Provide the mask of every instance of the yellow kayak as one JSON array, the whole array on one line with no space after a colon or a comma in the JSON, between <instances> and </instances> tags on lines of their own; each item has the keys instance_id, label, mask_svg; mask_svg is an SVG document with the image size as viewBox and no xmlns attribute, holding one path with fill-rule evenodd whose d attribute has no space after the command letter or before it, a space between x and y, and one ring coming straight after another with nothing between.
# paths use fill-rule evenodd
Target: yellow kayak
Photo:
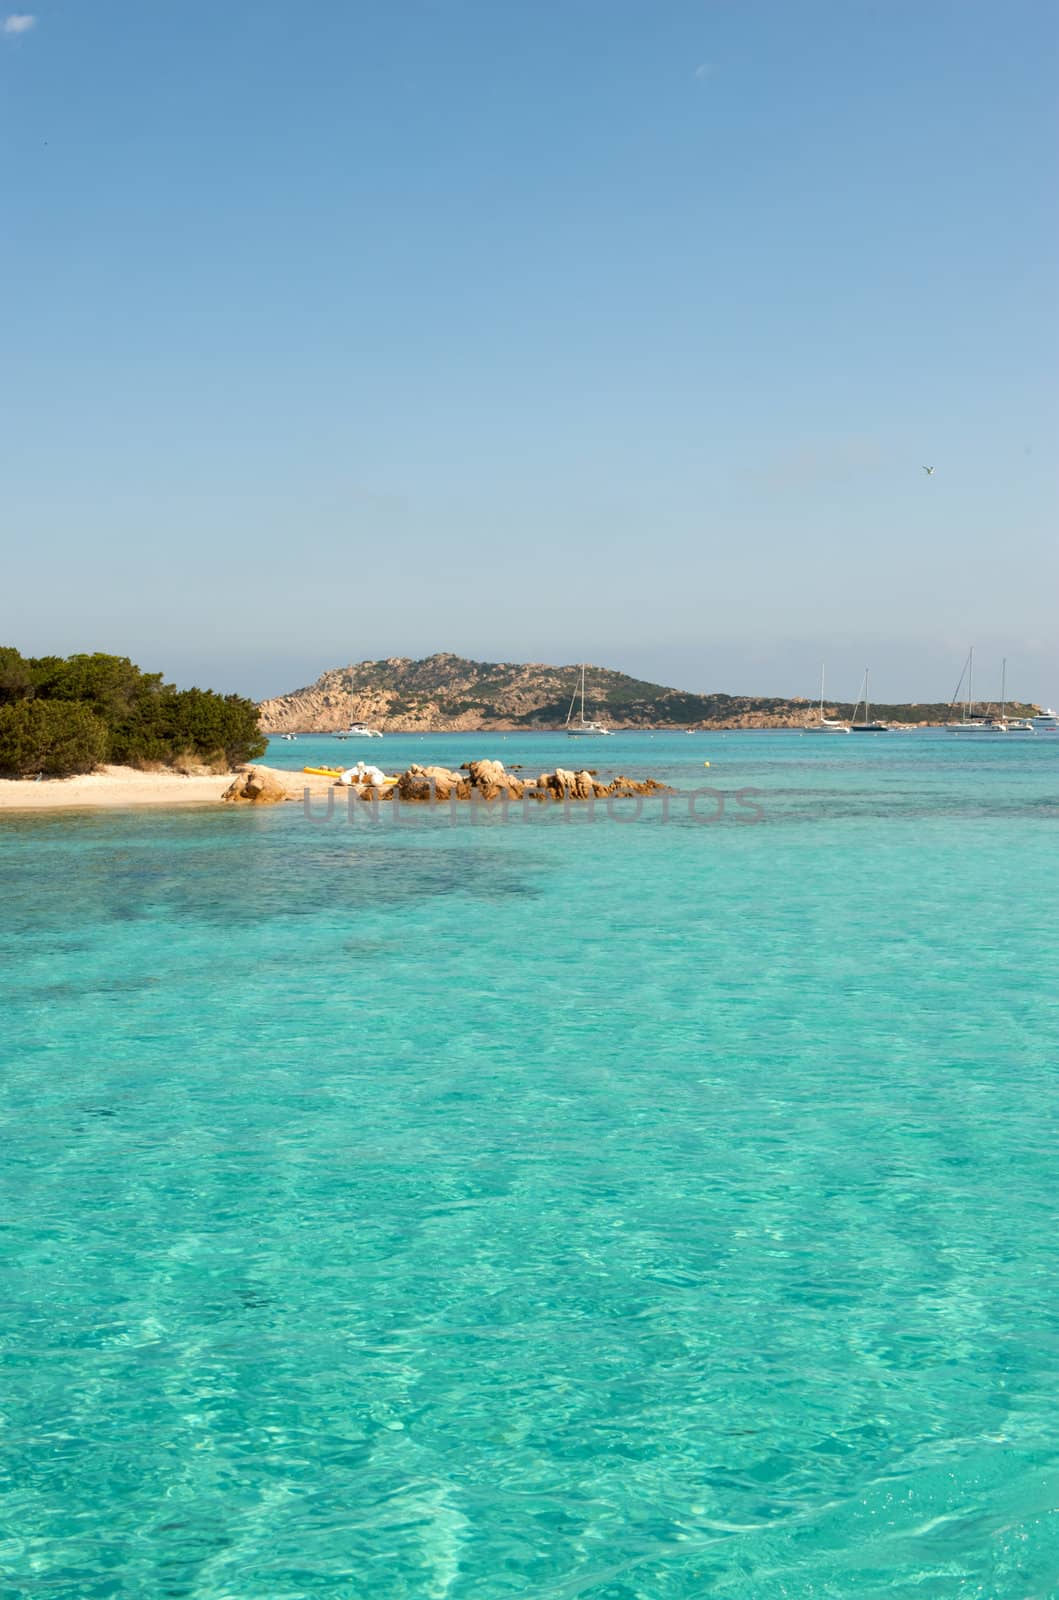
<instances>
[{"instance_id":1,"label":"yellow kayak","mask_svg":"<svg viewBox=\"0 0 1059 1600\"><path fill-rule=\"evenodd\" d=\"M306 766L302 769L305 774L324 776L338 779L344 769ZM395 775L385 777L384 782L388 785L394 785L399 778Z\"/></svg>"}]
</instances>

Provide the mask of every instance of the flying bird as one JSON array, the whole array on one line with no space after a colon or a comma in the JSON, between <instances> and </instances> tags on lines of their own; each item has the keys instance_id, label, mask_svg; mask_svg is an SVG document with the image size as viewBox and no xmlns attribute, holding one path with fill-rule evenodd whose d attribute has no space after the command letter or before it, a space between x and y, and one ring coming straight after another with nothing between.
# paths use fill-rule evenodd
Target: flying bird
<instances>
[{"instance_id":1,"label":"flying bird","mask_svg":"<svg viewBox=\"0 0 1059 1600\"><path fill-rule=\"evenodd\" d=\"M923 466L923 470L928 476L933 475L935 470L934 466Z\"/></svg>"}]
</instances>

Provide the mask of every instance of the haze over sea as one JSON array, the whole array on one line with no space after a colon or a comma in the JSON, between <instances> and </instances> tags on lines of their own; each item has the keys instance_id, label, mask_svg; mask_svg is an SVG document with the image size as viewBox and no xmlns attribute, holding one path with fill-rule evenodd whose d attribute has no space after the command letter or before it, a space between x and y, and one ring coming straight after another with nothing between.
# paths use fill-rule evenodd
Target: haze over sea
<instances>
[{"instance_id":1,"label":"haze over sea","mask_svg":"<svg viewBox=\"0 0 1059 1600\"><path fill-rule=\"evenodd\" d=\"M1056 1060L1059 1050L1058 739L810 738L783 734L620 736L576 747L576 762L757 794L764 820L732 805L714 826L648 801L566 821L559 806L489 817L405 811L400 820L308 821L300 808L6 817L0 825L3 971L3 1005L4 1451L0 1594L74 1600L120 1597L617 1600L918 1595L944 1600L1054 1596L1059 1562ZM535 770L572 760L561 737L481 735L273 745L268 759L298 766L345 752L399 766L493 754Z\"/></svg>"}]
</instances>

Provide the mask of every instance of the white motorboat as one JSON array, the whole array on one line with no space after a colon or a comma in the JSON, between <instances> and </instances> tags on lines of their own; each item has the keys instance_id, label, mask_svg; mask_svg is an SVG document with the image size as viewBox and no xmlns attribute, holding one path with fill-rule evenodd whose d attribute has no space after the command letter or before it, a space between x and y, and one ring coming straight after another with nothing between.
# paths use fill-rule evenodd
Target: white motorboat
<instances>
[{"instance_id":1,"label":"white motorboat","mask_svg":"<svg viewBox=\"0 0 1059 1600\"><path fill-rule=\"evenodd\" d=\"M1059 733L1059 715L1052 708L1044 708L1040 713L1029 719L1035 733Z\"/></svg>"},{"instance_id":2,"label":"white motorboat","mask_svg":"<svg viewBox=\"0 0 1059 1600\"><path fill-rule=\"evenodd\" d=\"M349 687L351 722L345 730L336 730L335 737L340 740L383 737L382 731L372 727L366 723L353 717L358 698L356 690L356 668L349 666Z\"/></svg>"}]
</instances>

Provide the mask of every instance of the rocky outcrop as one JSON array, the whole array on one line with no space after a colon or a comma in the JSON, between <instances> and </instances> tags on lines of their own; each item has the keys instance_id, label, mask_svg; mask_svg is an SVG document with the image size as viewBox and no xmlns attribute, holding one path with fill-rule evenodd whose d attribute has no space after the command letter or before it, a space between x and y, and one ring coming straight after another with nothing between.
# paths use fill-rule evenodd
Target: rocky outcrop
<instances>
[{"instance_id":1,"label":"rocky outcrop","mask_svg":"<svg viewBox=\"0 0 1059 1600\"><path fill-rule=\"evenodd\" d=\"M557 799L561 799L568 795L578 798L591 798L595 791L591 774L584 772L576 774L566 769L556 768L554 772L540 774L537 779L536 788Z\"/></svg>"},{"instance_id":2,"label":"rocky outcrop","mask_svg":"<svg viewBox=\"0 0 1059 1600\"><path fill-rule=\"evenodd\" d=\"M274 770L266 768L252 767L246 771L239 773L231 785L223 792L222 799L230 803L273 804L285 802L289 796L287 785Z\"/></svg>"},{"instance_id":3,"label":"rocky outcrop","mask_svg":"<svg viewBox=\"0 0 1059 1600\"><path fill-rule=\"evenodd\" d=\"M422 767L413 765L399 776L396 786L397 797L402 801L415 802L447 801L454 796L458 798L468 798L471 786L469 781L460 774L439 766Z\"/></svg>"},{"instance_id":4,"label":"rocky outcrop","mask_svg":"<svg viewBox=\"0 0 1059 1600\"><path fill-rule=\"evenodd\" d=\"M619 774L609 785L597 785L595 792L597 796L611 796L620 797L641 795L646 796L668 792L673 792L670 786L651 778L644 780L635 780Z\"/></svg>"},{"instance_id":5,"label":"rocky outcrop","mask_svg":"<svg viewBox=\"0 0 1059 1600\"><path fill-rule=\"evenodd\" d=\"M597 781L595 773L585 770L575 773L558 767L553 773L541 773L536 781L536 789L546 796L556 799L571 798L581 800L600 798L658 794L671 791L669 786L654 779L636 780L619 774L610 784Z\"/></svg>"},{"instance_id":6,"label":"rocky outcrop","mask_svg":"<svg viewBox=\"0 0 1059 1600\"><path fill-rule=\"evenodd\" d=\"M468 764L467 769L470 775L470 781L477 788L486 788L500 785L508 776L502 762L495 760L477 760Z\"/></svg>"},{"instance_id":7,"label":"rocky outcrop","mask_svg":"<svg viewBox=\"0 0 1059 1600\"><path fill-rule=\"evenodd\" d=\"M576 772L561 768L541 774L529 783L494 760L477 760L466 764L458 773L442 767L412 766L400 775L393 789L385 791L383 799L395 793L399 801L413 803L437 803L457 800L508 801L529 798L542 802L571 800L586 801L613 796L646 796L668 792L670 787L654 779L636 780L620 775L610 783L600 783L595 773L586 769Z\"/></svg>"},{"instance_id":8,"label":"rocky outcrop","mask_svg":"<svg viewBox=\"0 0 1059 1600\"><path fill-rule=\"evenodd\" d=\"M396 791L400 800L407 802L429 802L434 798L435 792L427 775L420 768L410 768L398 777Z\"/></svg>"},{"instance_id":9,"label":"rocky outcrop","mask_svg":"<svg viewBox=\"0 0 1059 1600\"><path fill-rule=\"evenodd\" d=\"M454 794L459 798L467 798L470 790L470 781L461 773L434 765L422 769L426 777L434 782L436 799L447 800Z\"/></svg>"},{"instance_id":10,"label":"rocky outcrop","mask_svg":"<svg viewBox=\"0 0 1059 1600\"><path fill-rule=\"evenodd\" d=\"M466 764L462 771L454 771L438 766L421 767L415 764L402 773L396 782L396 794L401 801L416 802L446 802L453 798L465 800L476 796L487 801L502 797L521 799L525 788L524 781L506 771L500 761L483 760Z\"/></svg>"},{"instance_id":11,"label":"rocky outcrop","mask_svg":"<svg viewBox=\"0 0 1059 1600\"><path fill-rule=\"evenodd\" d=\"M492 800L505 795L509 798L521 799L525 789L525 781L506 770L501 762L496 760L478 760L468 764L470 783L474 790L486 800Z\"/></svg>"},{"instance_id":12,"label":"rocky outcrop","mask_svg":"<svg viewBox=\"0 0 1059 1600\"><path fill-rule=\"evenodd\" d=\"M576 772L561 768L543 773L529 782L494 760L475 760L457 771L440 766L411 765L392 783L374 784L366 772L364 782L352 781L347 787L342 779L258 766L239 772L221 797L228 803L266 805L301 799L306 788L318 795L336 787L363 801L390 800L412 804L437 804L452 801L512 802L528 798L543 802L571 800L585 802L610 796L652 795L667 791L667 786L654 779L636 780L620 775L609 783L600 783L595 772L584 770Z\"/></svg>"}]
</instances>

